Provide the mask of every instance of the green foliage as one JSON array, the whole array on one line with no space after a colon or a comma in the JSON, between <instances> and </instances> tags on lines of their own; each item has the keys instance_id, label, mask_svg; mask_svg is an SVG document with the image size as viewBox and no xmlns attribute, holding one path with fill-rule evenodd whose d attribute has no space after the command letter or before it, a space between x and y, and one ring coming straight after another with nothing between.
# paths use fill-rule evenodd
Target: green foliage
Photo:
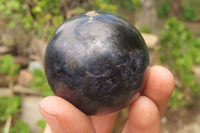
<instances>
[{"instance_id":1,"label":"green foliage","mask_svg":"<svg viewBox=\"0 0 200 133\"><path fill-rule=\"evenodd\" d=\"M128 9L126 10L134 11L141 8L141 4L140 0L127 0L122 2L118 1L108 0L95 0L96 9L95 10L107 11L108 12L117 13L118 9L123 8Z\"/></svg>"},{"instance_id":2,"label":"green foliage","mask_svg":"<svg viewBox=\"0 0 200 133\"><path fill-rule=\"evenodd\" d=\"M11 28L17 26L19 24L26 24L24 25L26 28L26 25L33 25L31 24L33 19L30 19L30 16L26 16L25 11L28 10L28 5L27 5L20 1L13 0L5 1L1 0L0 3L1 7L0 5L0 11L2 16L1 17L8 20L7 27L7 28ZM18 20L16 19L20 19L20 21ZM13 20L15 19L16 21ZM28 20L26 21L23 20ZM21 21L22 20L24 21Z\"/></svg>"},{"instance_id":3,"label":"green foliage","mask_svg":"<svg viewBox=\"0 0 200 133\"><path fill-rule=\"evenodd\" d=\"M200 2L194 0L194 1L183 0L182 3L182 15L181 17L186 20L192 20L196 19L199 15L198 16L198 11L200 4ZM164 18L168 17L171 10L171 3L174 1L170 0L166 0L162 1L159 5L157 12L157 16L160 18Z\"/></svg>"},{"instance_id":4,"label":"green foliage","mask_svg":"<svg viewBox=\"0 0 200 133\"><path fill-rule=\"evenodd\" d=\"M28 124L19 119L18 119L13 123L15 124L11 125L10 130L9 128L9 133L30 133L30 130ZM1 129L2 133L6 132L4 131L5 129L5 127L4 127Z\"/></svg>"},{"instance_id":5,"label":"green foliage","mask_svg":"<svg viewBox=\"0 0 200 133\"><path fill-rule=\"evenodd\" d=\"M118 6L114 4L110 3L112 2L108 0L95 0L96 10L106 11L109 12L116 13L118 9Z\"/></svg>"},{"instance_id":6,"label":"green foliage","mask_svg":"<svg viewBox=\"0 0 200 133\"><path fill-rule=\"evenodd\" d=\"M0 97L0 121L6 121L6 120L9 116L17 114L19 111L19 106L21 102L21 98L17 96L12 97L4 96L5 97Z\"/></svg>"},{"instance_id":7,"label":"green foliage","mask_svg":"<svg viewBox=\"0 0 200 133\"><path fill-rule=\"evenodd\" d=\"M200 5L200 1L198 0L183 0L182 3L184 9L184 7L189 8L193 8L191 10L194 10L195 13L196 11L195 15L197 12L199 18L200 8L199 9ZM192 12L193 12L194 11L192 11Z\"/></svg>"},{"instance_id":8,"label":"green foliage","mask_svg":"<svg viewBox=\"0 0 200 133\"><path fill-rule=\"evenodd\" d=\"M149 26L142 26L140 27L139 28L140 32L149 33L151 33L152 32Z\"/></svg>"},{"instance_id":9,"label":"green foliage","mask_svg":"<svg viewBox=\"0 0 200 133\"><path fill-rule=\"evenodd\" d=\"M30 133L30 131L29 127L26 123L21 120L17 120L14 125L14 126L11 127L9 131L9 133L17 133L15 132L20 133Z\"/></svg>"},{"instance_id":10,"label":"green foliage","mask_svg":"<svg viewBox=\"0 0 200 133\"><path fill-rule=\"evenodd\" d=\"M124 8L129 10L134 11L141 8L141 4L140 0L128 0L124 1Z\"/></svg>"},{"instance_id":11,"label":"green foliage","mask_svg":"<svg viewBox=\"0 0 200 133\"><path fill-rule=\"evenodd\" d=\"M195 38L194 34L191 33L186 26L175 18L172 18L166 23L164 31L161 34L160 38L161 46L160 50L161 58L161 62L168 65L170 68L174 70L176 76L178 81L180 81L181 86L180 84L179 90L181 89L183 90L179 92L181 92L186 89L189 89L189 94L187 95L194 96L199 96L200 94L200 89L199 91L200 86L197 81L196 75L192 72L192 69L195 65L200 63L200 51L199 53L200 45L200 38ZM176 92L177 95L174 95L175 98L179 94Z\"/></svg>"},{"instance_id":12,"label":"green foliage","mask_svg":"<svg viewBox=\"0 0 200 133\"><path fill-rule=\"evenodd\" d=\"M61 17L60 12L60 0L40 0L28 2L29 1L17 0L10 0L6 1L2 0L0 2L0 11L2 15L2 17L8 19L9 25L15 26L18 24L19 24L25 28L34 30L34 28L38 28L36 29L39 30L41 25L46 24L53 21L56 21L58 17ZM60 21L60 18L57 20ZM14 21L15 23L12 22Z\"/></svg>"},{"instance_id":13,"label":"green foliage","mask_svg":"<svg viewBox=\"0 0 200 133\"><path fill-rule=\"evenodd\" d=\"M20 69L20 65L15 63L13 56L9 54L5 55L0 59L0 73L5 74L13 78L17 75Z\"/></svg>"},{"instance_id":14,"label":"green foliage","mask_svg":"<svg viewBox=\"0 0 200 133\"><path fill-rule=\"evenodd\" d=\"M36 122L38 123L36 125L42 129L44 130L46 125L46 121L43 119L40 120Z\"/></svg>"},{"instance_id":15,"label":"green foliage","mask_svg":"<svg viewBox=\"0 0 200 133\"><path fill-rule=\"evenodd\" d=\"M33 9L34 10L33 12L37 14L40 14L42 16L48 12L52 13L53 14L58 14L59 12L60 0L38 0L36 3L36 4Z\"/></svg>"},{"instance_id":16,"label":"green foliage","mask_svg":"<svg viewBox=\"0 0 200 133\"><path fill-rule=\"evenodd\" d=\"M0 38L4 38L2 40L2 45L6 45L15 50L16 54L23 55L27 55L29 50L28 50L30 45L29 45L33 38L42 38L46 40L49 39L49 36L52 35L56 28L64 21L64 17L61 13L60 9L61 9L60 0L36 0L32 1L28 0L0 0L0 22L2 22L0 26L0 32L4 33L5 34L0 34Z\"/></svg>"},{"instance_id":17,"label":"green foliage","mask_svg":"<svg viewBox=\"0 0 200 133\"><path fill-rule=\"evenodd\" d=\"M161 5L159 7L157 12L157 16L160 18L164 18L168 17L169 14L171 9L171 0L164 0L166 1L162 1Z\"/></svg>"},{"instance_id":18,"label":"green foliage","mask_svg":"<svg viewBox=\"0 0 200 133\"><path fill-rule=\"evenodd\" d=\"M51 23L54 24L51 26L55 26L54 28L59 26L63 21L64 20L63 16L60 15L60 0L38 0L35 4L35 6L31 9L31 13L32 13L34 17L35 15L35 20L36 22L41 24L45 27L44 25ZM46 28L45 30L47 30Z\"/></svg>"},{"instance_id":19,"label":"green foliage","mask_svg":"<svg viewBox=\"0 0 200 133\"><path fill-rule=\"evenodd\" d=\"M183 9L183 18L186 20L193 20L197 18L198 16L197 10L195 8L191 7L184 6Z\"/></svg>"},{"instance_id":20,"label":"green foliage","mask_svg":"<svg viewBox=\"0 0 200 133\"><path fill-rule=\"evenodd\" d=\"M139 9L141 8L141 4L140 0L131 0L132 4L132 5L134 8L134 10Z\"/></svg>"},{"instance_id":21,"label":"green foliage","mask_svg":"<svg viewBox=\"0 0 200 133\"><path fill-rule=\"evenodd\" d=\"M125 0L127 1L124 1L124 8L132 11L135 10L134 6L132 4L129 0Z\"/></svg>"},{"instance_id":22,"label":"green foliage","mask_svg":"<svg viewBox=\"0 0 200 133\"><path fill-rule=\"evenodd\" d=\"M79 14L84 12L85 11L81 8L76 8L75 11L76 14Z\"/></svg>"},{"instance_id":23,"label":"green foliage","mask_svg":"<svg viewBox=\"0 0 200 133\"><path fill-rule=\"evenodd\" d=\"M30 88L31 88L37 91L41 91L43 95L43 97L50 96L48 95L53 95L53 94L49 86L45 76L44 71L40 69L36 69L35 71L34 69L33 76L33 80L30 84Z\"/></svg>"},{"instance_id":24,"label":"green foliage","mask_svg":"<svg viewBox=\"0 0 200 133\"><path fill-rule=\"evenodd\" d=\"M186 105L186 100L184 98L182 93L176 88L175 89L171 97L169 102L169 106L182 106Z\"/></svg>"}]
</instances>

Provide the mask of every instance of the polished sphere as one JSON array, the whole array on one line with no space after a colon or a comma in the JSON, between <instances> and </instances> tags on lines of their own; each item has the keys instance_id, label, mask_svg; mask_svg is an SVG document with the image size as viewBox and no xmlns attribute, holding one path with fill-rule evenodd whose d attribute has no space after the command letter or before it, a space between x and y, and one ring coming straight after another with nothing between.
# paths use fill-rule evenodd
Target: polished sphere
<instances>
[{"instance_id":1,"label":"polished sphere","mask_svg":"<svg viewBox=\"0 0 200 133\"><path fill-rule=\"evenodd\" d=\"M70 102L86 114L91 115L107 114L121 109L129 105L142 89L143 78L146 69L149 63L149 58L146 45L142 37L136 28L124 19L113 14L99 11L90 11L73 17L64 22L56 31L52 37L47 47L45 55L45 71L49 84L55 95L62 97Z\"/></svg>"}]
</instances>

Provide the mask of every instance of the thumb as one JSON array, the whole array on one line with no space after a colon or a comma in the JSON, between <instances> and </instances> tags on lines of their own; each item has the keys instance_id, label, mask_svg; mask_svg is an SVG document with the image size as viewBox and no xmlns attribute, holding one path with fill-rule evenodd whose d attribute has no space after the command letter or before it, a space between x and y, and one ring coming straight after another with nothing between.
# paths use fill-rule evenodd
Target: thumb
<instances>
[{"instance_id":1,"label":"thumb","mask_svg":"<svg viewBox=\"0 0 200 133\"><path fill-rule=\"evenodd\" d=\"M55 96L51 96L44 98L40 103L40 111L43 117L47 122L51 129L53 133L94 133L95 131L92 123L90 119L82 112L70 103L67 101L59 97Z\"/></svg>"}]
</instances>

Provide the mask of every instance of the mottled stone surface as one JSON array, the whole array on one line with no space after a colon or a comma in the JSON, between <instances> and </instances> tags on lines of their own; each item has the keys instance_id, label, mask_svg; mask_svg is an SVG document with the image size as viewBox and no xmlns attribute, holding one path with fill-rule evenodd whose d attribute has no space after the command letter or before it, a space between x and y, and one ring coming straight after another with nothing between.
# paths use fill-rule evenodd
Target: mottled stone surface
<instances>
[{"instance_id":1,"label":"mottled stone surface","mask_svg":"<svg viewBox=\"0 0 200 133\"><path fill-rule=\"evenodd\" d=\"M123 19L113 14L102 12L90 11L74 17L68 20L59 27L48 44L45 56L45 69L47 78L50 85L55 94L64 98L72 103L87 114L102 114L118 110L128 105L135 94L141 90L141 86L144 73L149 63L149 58L146 45L142 37L135 27Z\"/></svg>"}]
</instances>

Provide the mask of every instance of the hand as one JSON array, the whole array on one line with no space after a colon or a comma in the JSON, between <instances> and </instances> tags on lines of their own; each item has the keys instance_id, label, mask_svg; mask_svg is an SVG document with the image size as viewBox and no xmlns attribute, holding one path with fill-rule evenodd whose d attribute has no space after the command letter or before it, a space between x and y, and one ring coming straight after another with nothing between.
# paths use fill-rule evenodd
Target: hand
<instances>
[{"instance_id":1,"label":"hand","mask_svg":"<svg viewBox=\"0 0 200 133\"><path fill-rule=\"evenodd\" d=\"M152 66L154 67L150 67L146 75L146 79L147 79L145 87L142 95L137 98L130 106L129 113L129 117L125 126L122 133L160 133L160 120L167 106L169 100L172 94L174 87L174 79L172 75L166 68L157 66ZM59 97L55 96L50 96L43 99L40 104L40 111L43 117L48 123L45 129L44 133L111 133L114 125L115 119L117 113L113 113L105 116L88 116L83 113L69 102Z\"/></svg>"}]
</instances>

